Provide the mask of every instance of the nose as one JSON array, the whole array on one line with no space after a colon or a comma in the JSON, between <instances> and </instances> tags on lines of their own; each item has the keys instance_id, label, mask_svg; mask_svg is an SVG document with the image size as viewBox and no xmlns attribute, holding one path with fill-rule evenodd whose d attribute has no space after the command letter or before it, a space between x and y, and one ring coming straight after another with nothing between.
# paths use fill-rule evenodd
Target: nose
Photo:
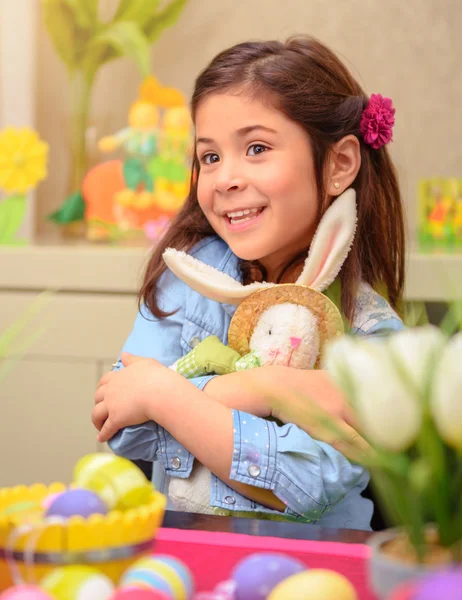
<instances>
[{"instance_id":1,"label":"nose","mask_svg":"<svg viewBox=\"0 0 462 600\"><path fill-rule=\"evenodd\" d=\"M293 348L293 349L297 349L299 346L302 340L302 338L300 337L290 337L290 342Z\"/></svg>"},{"instance_id":2,"label":"nose","mask_svg":"<svg viewBox=\"0 0 462 600\"><path fill-rule=\"evenodd\" d=\"M234 168L230 168L223 165L219 173L215 182L215 189L220 193L225 194L231 192L243 191L247 186L245 178L236 173Z\"/></svg>"}]
</instances>

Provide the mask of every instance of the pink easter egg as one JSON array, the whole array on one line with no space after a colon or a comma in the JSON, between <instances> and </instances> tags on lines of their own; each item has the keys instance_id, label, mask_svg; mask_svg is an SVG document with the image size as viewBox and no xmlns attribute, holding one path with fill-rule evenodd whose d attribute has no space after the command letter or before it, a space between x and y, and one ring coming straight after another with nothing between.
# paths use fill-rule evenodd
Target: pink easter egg
<instances>
[{"instance_id":1,"label":"pink easter egg","mask_svg":"<svg viewBox=\"0 0 462 600\"><path fill-rule=\"evenodd\" d=\"M172 600L171 596L159 590L152 589L130 588L125 588L115 592L115 594L111 596L109 600Z\"/></svg>"},{"instance_id":2,"label":"pink easter egg","mask_svg":"<svg viewBox=\"0 0 462 600\"><path fill-rule=\"evenodd\" d=\"M407 583L399 586L398 588L394 589L391 595L388 600L413 600L416 592L416 587L414 583Z\"/></svg>"},{"instance_id":3,"label":"pink easter egg","mask_svg":"<svg viewBox=\"0 0 462 600\"><path fill-rule=\"evenodd\" d=\"M42 502L42 506L46 511L49 508L56 498L60 496L63 492L59 492L51 494L50 494L43 499Z\"/></svg>"},{"instance_id":4,"label":"pink easter egg","mask_svg":"<svg viewBox=\"0 0 462 600\"><path fill-rule=\"evenodd\" d=\"M7 590L0 595L0 600L52 600L52 598L45 592L39 589L38 587L30 585L19 585L21 586L16 586Z\"/></svg>"}]
</instances>

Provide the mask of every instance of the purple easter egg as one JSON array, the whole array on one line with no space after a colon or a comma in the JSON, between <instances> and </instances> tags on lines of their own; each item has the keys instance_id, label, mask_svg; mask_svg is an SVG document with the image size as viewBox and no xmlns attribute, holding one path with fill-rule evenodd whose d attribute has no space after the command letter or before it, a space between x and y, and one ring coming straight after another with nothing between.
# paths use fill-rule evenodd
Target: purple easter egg
<instances>
[{"instance_id":1,"label":"purple easter egg","mask_svg":"<svg viewBox=\"0 0 462 600\"><path fill-rule=\"evenodd\" d=\"M413 600L462 600L462 569L453 569L447 570L427 576L418 583L416 591L413 597Z\"/></svg>"},{"instance_id":2,"label":"purple easter egg","mask_svg":"<svg viewBox=\"0 0 462 600\"><path fill-rule=\"evenodd\" d=\"M234 569L231 578L236 584L235 596L236 600L265 600L274 587L287 578L297 573L307 570L307 567L301 562L284 554L274 553L257 553L249 556L240 561Z\"/></svg>"},{"instance_id":3,"label":"purple easter egg","mask_svg":"<svg viewBox=\"0 0 462 600\"><path fill-rule=\"evenodd\" d=\"M86 518L94 514L100 514L105 515L109 510L104 502L98 495L91 491L82 489L74 489L62 493L51 503L46 512L46 517L58 517L69 518L77 515Z\"/></svg>"}]
</instances>

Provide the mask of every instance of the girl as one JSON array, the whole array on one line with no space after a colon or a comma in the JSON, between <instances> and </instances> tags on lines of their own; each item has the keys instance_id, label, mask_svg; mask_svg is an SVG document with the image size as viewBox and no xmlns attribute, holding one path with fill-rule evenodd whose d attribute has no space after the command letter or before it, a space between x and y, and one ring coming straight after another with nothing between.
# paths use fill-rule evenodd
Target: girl
<instances>
[{"instance_id":1,"label":"girl","mask_svg":"<svg viewBox=\"0 0 462 600\"><path fill-rule=\"evenodd\" d=\"M367 472L347 459L349 449L320 428L317 410L325 411L351 438L351 445L362 443L351 424L343 399L324 371L304 371L281 366L269 366L215 377L209 376L188 380L167 368L208 335L216 335L226 344L228 327L234 308L199 296L167 270L161 256L167 246L182 250L240 281L294 282L300 273L317 224L330 204L349 187L356 191L358 220L356 238L336 282L342 292L337 301L354 334L371 335L403 327L395 311L403 289L404 230L400 194L394 169L385 145L390 141L394 110L389 99L367 96L336 55L313 38L292 38L285 42L242 43L219 54L198 77L191 105L196 134L191 190L184 207L152 254L140 294L140 311L116 369L102 378L96 393L93 420L101 442L108 440L113 451L128 458L154 461L153 480L159 490L168 493L174 480L191 477L195 458L213 473L209 496L180 507L222 514L232 511L283 516L336 527L369 528L373 504L360 496L368 481ZM289 380L297 393L286 399L294 415L301 391L313 407L311 422L304 418L302 428L284 418L288 404L272 404L266 391L283 389ZM385 290L389 304L373 289Z\"/></svg>"}]
</instances>

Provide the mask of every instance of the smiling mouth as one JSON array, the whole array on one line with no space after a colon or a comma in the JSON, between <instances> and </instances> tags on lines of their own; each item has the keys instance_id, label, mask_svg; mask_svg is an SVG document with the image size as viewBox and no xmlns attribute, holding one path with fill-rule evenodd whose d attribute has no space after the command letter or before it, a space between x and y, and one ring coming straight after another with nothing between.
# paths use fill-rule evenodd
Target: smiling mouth
<instances>
[{"instance_id":1,"label":"smiling mouth","mask_svg":"<svg viewBox=\"0 0 462 600\"><path fill-rule=\"evenodd\" d=\"M248 209L226 213L225 215L231 225L241 223L252 220L258 217L263 211L265 207L256 208Z\"/></svg>"}]
</instances>

